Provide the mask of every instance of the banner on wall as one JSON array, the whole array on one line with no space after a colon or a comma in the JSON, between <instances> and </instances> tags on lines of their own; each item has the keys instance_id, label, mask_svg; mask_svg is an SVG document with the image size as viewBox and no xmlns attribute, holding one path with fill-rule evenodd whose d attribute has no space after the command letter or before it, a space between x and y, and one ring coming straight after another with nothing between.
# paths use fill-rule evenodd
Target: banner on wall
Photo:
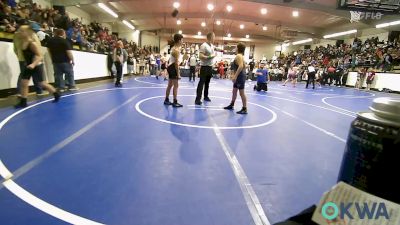
<instances>
[{"instance_id":1,"label":"banner on wall","mask_svg":"<svg viewBox=\"0 0 400 225\"><path fill-rule=\"evenodd\" d=\"M236 55L236 48L237 50L236 44L231 44L233 43L224 45L224 54L229 55Z\"/></svg>"},{"instance_id":2,"label":"banner on wall","mask_svg":"<svg viewBox=\"0 0 400 225\"><path fill-rule=\"evenodd\" d=\"M250 47L249 58L252 59L254 58L255 46L256 45L250 45Z\"/></svg>"}]
</instances>

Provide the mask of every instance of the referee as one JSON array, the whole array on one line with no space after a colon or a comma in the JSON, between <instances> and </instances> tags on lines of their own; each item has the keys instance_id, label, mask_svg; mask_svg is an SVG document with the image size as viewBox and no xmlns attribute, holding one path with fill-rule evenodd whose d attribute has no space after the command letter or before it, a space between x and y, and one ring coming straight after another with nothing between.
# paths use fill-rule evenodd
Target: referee
<instances>
[{"instance_id":1,"label":"referee","mask_svg":"<svg viewBox=\"0 0 400 225\"><path fill-rule=\"evenodd\" d=\"M214 47L213 42L214 44L215 34L211 32L207 34L207 42L204 42L200 47L200 51L199 55L201 68L200 69L200 80L197 87L197 93L195 103L197 105L201 105L202 103L201 101L203 89L204 86L204 101L211 101L209 97L208 98L209 84L212 76L212 72L213 60L216 56Z\"/></svg>"},{"instance_id":2,"label":"referee","mask_svg":"<svg viewBox=\"0 0 400 225\"><path fill-rule=\"evenodd\" d=\"M308 68L307 69L308 73L308 77L306 85L306 88L307 90L309 85L312 81L313 87L314 90L315 88L315 80L316 70L314 66L312 65L314 64L309 64Z\"/></svg>"}]
</instances>

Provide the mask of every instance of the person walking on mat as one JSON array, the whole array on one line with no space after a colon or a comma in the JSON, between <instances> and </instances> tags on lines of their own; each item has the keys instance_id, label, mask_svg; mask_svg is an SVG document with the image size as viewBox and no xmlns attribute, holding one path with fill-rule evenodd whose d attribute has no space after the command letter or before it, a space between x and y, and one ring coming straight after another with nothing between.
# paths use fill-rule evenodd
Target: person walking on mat
<instances>
[{"instance_id":1,"label":"person walking on mat","mask_svg":"<svg viewBox=\"0 0 400 225\"><path fill-rule=\"evenodd\" d=\"M54 96L53 102L58 102L61 96L60 95L53 86L49 85L44 79L44 73L43 56L40 50L40 46L32 38L33 31L28 25L24 25L20 27L18 35L20 35L21 41L21 48L23 56L27 65L22 74L21 87L21 96L17 105L13 106L16 108L23 108L27 107L27 99L29 88L29 82L31 77L35 77L35 79L39 82L40 86L48 91Z\"/></svg>"},{"instance_id":2,"label":"person walking on mat","mask_svg":"<svg viewBox=\"0 0 400 225\"><path fill-rule=\"evenodd\" d=\"M72 52L72 47L66 39L66 35L64 29L58 29L54 31L55 37L49 39L47 45L53 64L55 79L55 83L60 92L65 90L65 80L68 84L68 89L71 91L76 91L77 89L75 85L74 72L73 68L74 64L74 58ZM65 73L65 79L63 78Z\"/></svg>"},{"instance_id":3,"label":"person walking on mat","mask_svg":"<svg viewBox=\"0 0 400 225\"><path fill-rule=\"evenodd\" d=\"M23 40L21 35L19 35L20 29L18 29L15 34L13 40L13 49L17 57L19 62L20 72L17 83L17 92L20 96L22 89L22 75L23 75L27 65L26 64L23 53L22 44ZM44 95L42 88L39 81L35 78L38 78L36 77L37 76L33 77L33 82L36 93L39 96ZM36 33L32 32L32 36L31 38L37 45L41 47L41 43Z\"/></svg>"},{"instance_id":4,"label":"person walking on mat","mask_svg":"<svg viewBox=\"0 0 400 225\"><path fill-rule=\"evenodd\" d=\"M202 103L201 101L203 89L204 86L204 101L206 101L210 102L211 101L209 97L208 96L210 80L211 80L213 70L212 69L214 59L216 56L214 47L213 43L215 38L215 33L211 32L207 34L207 42L205 42L200 46L200 50L199 55L201 68L200 69L200 80L197 87L197 93L195 103L197 105L201 105Z\"/></svg>"}]
</instances>

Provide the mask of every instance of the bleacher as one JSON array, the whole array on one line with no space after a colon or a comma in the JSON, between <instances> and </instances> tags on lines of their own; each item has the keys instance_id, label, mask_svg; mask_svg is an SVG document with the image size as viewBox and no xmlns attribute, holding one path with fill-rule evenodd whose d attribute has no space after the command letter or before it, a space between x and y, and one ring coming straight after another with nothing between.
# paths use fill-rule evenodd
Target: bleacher
<instances>
[{"instance_id":1,"label":"bleacher","mask_svg":"<svg viewBox=\"0 0 400 225\"><path fill-rule=\"evenodd\" d=\"M14 37L14 34L13 33L1 32L0 33L0 40L7 41L12 41Z\"/></svg>"}]
</instances>

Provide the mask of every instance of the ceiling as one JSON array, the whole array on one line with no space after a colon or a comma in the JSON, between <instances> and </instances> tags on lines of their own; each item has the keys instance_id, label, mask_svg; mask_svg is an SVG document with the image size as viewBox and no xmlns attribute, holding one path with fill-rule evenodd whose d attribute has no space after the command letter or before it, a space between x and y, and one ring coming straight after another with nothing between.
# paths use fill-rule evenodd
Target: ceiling
<instances>
[{"instance_id":1,"label":"ceiling","mask_svg":"<svg viewBox=\"0 0 400 225\"><path fill-rule=\"evenodd\" d=\"M119 15L120 19L130 20L139 30L154 31L164 33L173 33L181 30L184 34L195 35L200 31L204 34L212 30L220 37L225 36L229 33L234 37L244 37L249 34L251 38L274 41L293 40L299 40L310 37L319 38L325 34L340 31L341 27L350 27L357 29L372 27L371 23L354 23L350 25L350 12L343 10L337 10L337 0L292 0L289 4L281 0L169 0L108 0L104 2ZM95 0L74 1L56 0L54 1L66 5L80 4L80 8L93 16L99 22L113 22L117 20L98 8L95 3L100 2ZM180 2L179 13L175 18L171 14L174 9L172 4L176 1ZM210 2L216 7L211 12L206 8ZM234 8L230 13L225 9L228 4ZM299 11L299 17L292 16L293 11ZM268 9L265 15L260 12L262 8ZM205 27L200 26L202 22L206 23ZM218 19L222 25L215 24ZM240 29L240 24L244 25L244 29ZM179 18L181 25L176 25ZM263 26L267 26L267 30L263 30Z\"/></svg>"}]
</instances>

